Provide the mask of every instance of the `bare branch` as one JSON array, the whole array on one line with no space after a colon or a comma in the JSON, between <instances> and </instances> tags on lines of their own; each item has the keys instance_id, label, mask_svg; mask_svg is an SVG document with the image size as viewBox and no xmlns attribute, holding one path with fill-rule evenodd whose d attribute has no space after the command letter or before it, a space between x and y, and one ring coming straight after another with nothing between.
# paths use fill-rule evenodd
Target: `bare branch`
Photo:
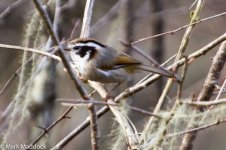
<instances>
[{"instance_id":1,"label":"bare branch","mask_svg":"<svg viewBox=\"0 0 226 150\"><path fill-rule=\"evenodd\" d=\"M106 14L91 27L91 33L92 35L100 29L102 29L103 26L108 22L116 17L117 17L119 8L125 3L125 0L119 0Z\"/></svg>"},{"instance_id":2,"label":"bare branch","mask_svg":"<svg viewBox=\"0 0 226 150\"><path fill-rule=\"evenodd\" d=\"M93 8L95 0L87 0L86 3L86 5L83 18L83 23L81 32L80 37L89 37L90 32L90 28L92 15Z\"/></svg>"},{"instance_id":3,"label":"bare branch","mask_svg":"<svg viewBox=\"0 0 226 150\"><path fill-rule=\"evenodd\" d=\"M57 124L63 120L65 117L66 119L66 117L73 108L74 107L69 107L60 117L47 128L44 130L43 131L30 145L34 145L48 132Z\"/></svg>"},{"instance_id":4,"label":"bare branch","mask_svg":"<svg viewBox=\"0 0 226 150\"><path fill-rule=\"evenodd\" d=\"M69 40L73 40L76 32L77 32L81 22L80 20L77 20L75 24L73 29L69 38Z\"/></svg>"},{"instance_id":5,"label":"bare branch","mask_svg":"<svg viewBox=\"0 0 226 150\"><path fill-rule=\"evenodd\" d=\"M199 107L206 107L216 105L225 104L226 103L226 99L224 98L225 99L220 99L212 101L185 101L181 102L183 103L196 106Z\"/></svg>"},{"instance_id":6,"label":"bare branch","mask_svg":"<svg viewBox=\"0 0 226 150\"><path fill-rule=\"evenodd\" d=\"M14 49L15 50L28 51L32 52L45 56L49 57L61 62L62 61L61 58L55 55L44 51L31 48L24 47L11 45L4 44L0 44L0 48Z\"/></svg>"},{"instance_id":7,"label":"bare branch","mask_svg":"<svg viewBox=\"0 0 226 150\"><path fill-rule=\"evenodd\" d=\"M183 84L185 79L185 76L187 72L188 62L187 63L187 58L185 55L184 59L185 57L185 61L183 69L182 68L181 82L178 83L178 87L177 96L176 100L179 101L181 101L182 91Z\"/></svg>"},{"instance_id":8,"label":"bare branch","mask_svg":"<svg viewBox=\"0 0 226 150\"><path fill-rule=\"evenodd\" d=\"M4 18L6 18L12 11L13 13L13 10L23 4L26 0L18 0L16 1L4 10L0 15L0 22L3 22Z\"/></svg>"},{"instance_id":9,"label":"bare branch","mask_svg":"<svg viewBox=\"0 0 226 150\"><path fill-rule=\"evenodd\" d=\"M21 70L21 66L16 70L15 74L14 72L13 74L7 81L4 85L4 86L0 92L0 95L4 94L3 93L13 80L13 79L19 75L19 71Z\"/></svg>"},{"instance_id":10,"label":"bare branch","mask_svg":"<svg viewBox=\"0 0 226 150\"><path fill-rule=\"evenodd\" d=\"M219 81L220 74L226 61L226 42L223 42L220 46L218 51L214 58L213 57L213 61L207 77L203 86L203 88L199 95L197 99L199 101L204 101L202 100L208 101L211 97L214 91L215 85L217 81L218 79Z\"/></svg>"},{"instance_id":11,"label":"bare branch","mask_svg":"<svg viewBox=\"0 0 226 150\"><path fill-rule=\"evenodd\" d=\"M197 132L201 131L205 129L207 129L214 126L221 124L226 122L226 119L222 120L221 121L219 120L213 123L207 124L204 125L199 127L193 128L183 131L177 133L169 134L165 137L169 138L172 138L176 136L180 136L185 134Z\"/></svg>"},{"instance_id":12,"label":"bare branch","mask_svg":"<svg viewBox=\"0 0 226 150\"><path fill-rule=\"evenodd\" d=\"M65 118L66 118L66 117L69 113L74 107L72 106L68 108L60 117L47 128L44 130L46 131L44 134L44 132L39 135L30 145L34 145L35 144L47 133L57 124ZM89 96L90 97L97 91L94 91L90 93Z\"/></svg>"},{"instance_id":13,"label":"bare branch","mask_svg":"<svg viewBox=\"0 0 226 150\"><path fill-rule=\"evenodd\" d=\"M119 106L119 104L113 104L102 101L94 100L88 100L84 101L84 100L68 99L58 99L56 100L62 104L62 105L67 106L72 106L74 107L82 105L87 105L91 104L98 105L106 105Z\"/></svg>"},{"instance_id":14,"label":"bare branch","mask_svg":"<svg viewBox=\"0 0 226 150\"><path fill-rule=\"evenodd\" d=\"M132 110L135 111L136 111L145 115L147 115L155 117L159 119L162 119L162 116L157 114L155 114L145 110L132 106L127 105L126 107L127 107Z\"/></svg>"},{"instance_id":15,"label":"bare branch","mask_svg":"<svg viewBox=\"0 0 226 150\"><path fill-rule=\"evenodd\" d=\"M140 39L131 43L132 44L136 44L150 39L165 35L169 34L172 35L181 30L185 29L190 26L192 26L196 24L198 24L202 22L217 18L217 17L221 17L226 15L226 12L224 12L222 13L208 17L197 21L190 24L185 25L179 28L172 30L162 33L158 34L148 37Z\"/></svg>"}]
</instances>

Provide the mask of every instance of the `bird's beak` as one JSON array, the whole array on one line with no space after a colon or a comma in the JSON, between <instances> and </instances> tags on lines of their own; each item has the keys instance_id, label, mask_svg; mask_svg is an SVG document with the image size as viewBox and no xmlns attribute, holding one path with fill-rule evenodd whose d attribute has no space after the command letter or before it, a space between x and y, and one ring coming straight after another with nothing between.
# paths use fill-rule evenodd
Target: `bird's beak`
<instances>
[{"instance_id":1,"label":"bird's beak","mask_svg":"<svg viewBox=\"0 0 226 150\"><path fill-rule=\"evenodd\" d=\"M68 45L68 42L67 41L63 41L62 43L61 41L61 45L63 49L63 50L68 51L72 50L71 49Z\"/></svg>"},{"instance_id":2,"label":"bird's beak","mask_svg":"<svg viewBox=\"0 0 226 150\"><path fill-rule=\"evenodd\" d=\"M63 49L66 51L70 51L72 49L66 48Z\"/></svg>"}]
</instances>

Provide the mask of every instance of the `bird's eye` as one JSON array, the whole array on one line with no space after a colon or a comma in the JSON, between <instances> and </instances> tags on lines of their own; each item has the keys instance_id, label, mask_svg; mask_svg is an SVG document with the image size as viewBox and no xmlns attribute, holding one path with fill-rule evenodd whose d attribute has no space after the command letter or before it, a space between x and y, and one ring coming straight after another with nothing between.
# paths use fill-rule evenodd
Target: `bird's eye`
<instances>
[{"instance_id":1,"label":"bird's eye","mask_svg":"<svg viewBox=\"0 0 226 150\"><path fill-rule=\"evenodd\" d=\"M74 46L73 49L75 50L79 50L80 48L80 46Z\"/></svg>"}]
</instances>

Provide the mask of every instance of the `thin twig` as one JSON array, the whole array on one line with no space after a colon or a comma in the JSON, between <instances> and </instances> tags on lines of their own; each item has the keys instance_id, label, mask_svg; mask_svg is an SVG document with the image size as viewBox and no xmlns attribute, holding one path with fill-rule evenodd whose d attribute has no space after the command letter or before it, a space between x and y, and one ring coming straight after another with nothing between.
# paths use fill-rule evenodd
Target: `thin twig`
<instances>
[{"instance_id":1,"label":"thin twig","mask_svg":"<svg viewBox=\"0 0 226 150\"><path fill-rule=\"evenodd\" d=\"M185 79L185 76L187 72L188 62L187 63L187 58L185 55L184 59L185 57L185 61L184 66L182 70L181 77L181 82L178 83L177 100L176 98L177 101L181 101L182 91L183 84Z\"/></svg>"},{"instance_id":2,"label":"thin twig","mask_svg":"<svg viewBox=\"0 0 226 150\"><path fill-rule=\"evenodd\" d=\"M158 34L144 38L138 40L131 43L132 44L136 44L150 39L165 35L169 34L171 35L176 33L177 32L190 26L192 26L199 23L213 19L218 18L216 17L221 17L225 15L226 15L226 12L224 12L222 13L208 17L197 21L190 24L185 25L179 28L172 30L159 34Z\"/></svg>"},{"instance_id":3,"label":"thin twig","mask_svg":"<svg viewBox=\"0 0 226 150\"><path fill-rule=\"evenodd\" d=\"M80 25L81 21L78 19L75 24L72 30L71 34L69 38L69 41L74 39L75 33L77 32Z\"/></svg>"},{"instance_id":4,"label":"thin twig","mask_svg":"<svg viewBox=\"0 0 226 150\"><path fill-rule=\"evenodd\" d=\"M26 0L18 0L16 1L5 9L5 10L1 12L0 17L0 21L1 23L4 19L5 18L12 12L13 12L13 10L23 4Z\"/></svg>"},{"instance_id":5,"label":"thin twig","mask_svg":"<svg viewBox=\"0 0 226 150\"><path fill-rule=\"evenodd\" d=\"M216 98L214 99L217 100L218 100L223 92L224 92L226 84L226 78L225 78L223 83L219 91L220 92L216 92L218 93ZM215 92L214 93L215 95Z\"/></svg>"},{"instance_id":6,"label":"thin twig","mask_svg":"<svg viewBox=\"0 0 226 150\"><path fill-rule=\"evenodd\" d=\"M101 29L111 20L112 20L117 17L119 11L118 11L121 6L125 3L125 0L119 0L106 14L91 27L91 35L94 35L97 31Z\"/></svg>"},{"instance_id":7,"label":"thin twig","mask_svg":"<svg viewBox=\"0 0 226 150\"><path fill-rule=\"evenodd\" d=\"M106 105L119 106L119 104L113 104L102 101L94 100L85 100L87 101L82 100L68 99L58 99L56 100L62 104L62 105L67 106L71 106L75 107L81 105L87 105L91 104L98 105Z\"/></svg>"},{"instance_id":8,"label":"thin twig","mask_svg":"<svg viewBox=\"0 0 226 150\"><path fill-rule=\"evenodd\" d=\"M21 66L16 70L17 71L13 73L13 74L7 81L4 85L5 86L1 89L0 94L1 96L3 93L13 80L13 79L19 75L19 71L21 70Z\"/></svg>"},{"instance_id":9,"label":"thin twig","mask_svg":"<svg viewBox=\"0 0 226 150\"><path fill-rule=\"evenodd\" d=\"M44 130L43 131L30 145L34 145L48 132L57 124L63 120L65 117L66 119L66 117L73 108L74 107L69 107L60 117L47 128Z\"/></svg>"},{"instance_id":10,"label":"thin twig","mask_svg":"<svg viewBox=\"0 0 226 150\"><path fill-rule=\"evenodd\" d=\"M211 101L182 101L182 103L183 103L199 107L207 107L215 105L225 104L226 102L226 98L222 98L224 99L220 99Z\"/></svg>"},{"instance_id":11,"label":"thin twig","mask_svg":"<svg viewBox=\"0 0 226 150\"><path fill-rule=\"evenodd\" d=\"M189 10L193 7L194 7L198 0L195 0L191 5L189 8Z\"/></svg>"},{"instance_id":12,"label":"thin twig","mask_svg":"<svg viewBox=\"0 0 226 150\"><path fill-rule=\"evenodd\" d=\"M20 66L13 74L7 81L4 85L4 86L0 92L0 95L2 95L2 94L10 84L13 80L14 79L18 76L19 76L19 72L21 71L22 66ZM32 61L32 58L30 58L25 62L26 64L25 65L31 61Z\"/></svg>"},{"instance_id":13,"label":"thin twig","mask_svg":"<svg viewBox=\"0 0 226 150\"><path fill-rule=\"evenodd\" d=\"M207 124L204 125L199 127L193 128L183 131L176 133L169 134L165 137L168 138L172 138L176 136L180 136L185 134L192 133L204 130L205 129L207 129L214 126L221 124L226 122L226 119L222 120L221 121L219 120L213 123Z\"/></svg>"},{"instance_id":14,"label":"thin twig","mask_svg":"<svg viewBox=\"0 0 226 150\"><path fill-rule=\"evenodd\" d=\"M90 125L90 117L87 117L83 122L72 131L69 134L55 146L50 150L56 150L57 146L58 147L57 145L61 145L62 143L64 145L65 142L70 141L85 129ZM99 118L106 113L109 109L106 105L105 107L104 107L96 113L97 117L98 118Z\"/></svg>"},{"instance_id":15,"label":"thin twig","mask_svg":"<svg viewBox=\"0 0 226 150\"><path fill-rule=\"evenodd\" d=\"M159 119L162 119L163 117L161 115L155 114L151 112L147 111L143 109L142 109L132 106L127 105L125 106L134 111L136 111L145 115L147 115L155 117Z\"/></svg>"},{"instance_id":16,"label":"thin twig","mask_svg":"<svg viewBox=\"0 0 226 150\"><path fill-rule=\"evenodd\" d=\"M60 117L47 128L46 127L45 132L43 132L29 145L34 145L35 144L47 133L56 125L60 122L65 118L68 118L66 117L69 113L74 107L72 106L68 108ZM91 97L96 91L95 90L89 94L89 97Z\"/></svg>"},{"instance_id":17,"label":"thin twig","mask_svg":"<svg viewBox=\"0 0 226 150\"><path fill-rule=\"evenodd\" d=\"M48 52L47 52L40 50L37 49L24 47L11 45L4 44L0 44L0 48L12 49L16 50L27 51L33 52L41 55L49 57L61 62L62 61L61 58L55 55Z\"/></svg>"}]
</instances>

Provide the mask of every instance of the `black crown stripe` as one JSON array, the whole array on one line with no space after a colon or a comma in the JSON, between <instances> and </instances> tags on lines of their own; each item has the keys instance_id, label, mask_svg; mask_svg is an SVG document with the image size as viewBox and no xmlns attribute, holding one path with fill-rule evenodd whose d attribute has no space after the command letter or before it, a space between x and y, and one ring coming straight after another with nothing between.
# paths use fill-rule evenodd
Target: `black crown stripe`
<instances>
[{"instance_id":1,"label":"black crown stripe","mask_svg":"<svg viewBox=\"0 0 226 150\"><path fill-rule=\"evenodd\" d=\"M79 41L79 43L87 43L91 42L101 46L101 47L105 47L103 48L107 47L105 45L94 40L90 39L91 40Z\"/></svg>"}]
</instances>

